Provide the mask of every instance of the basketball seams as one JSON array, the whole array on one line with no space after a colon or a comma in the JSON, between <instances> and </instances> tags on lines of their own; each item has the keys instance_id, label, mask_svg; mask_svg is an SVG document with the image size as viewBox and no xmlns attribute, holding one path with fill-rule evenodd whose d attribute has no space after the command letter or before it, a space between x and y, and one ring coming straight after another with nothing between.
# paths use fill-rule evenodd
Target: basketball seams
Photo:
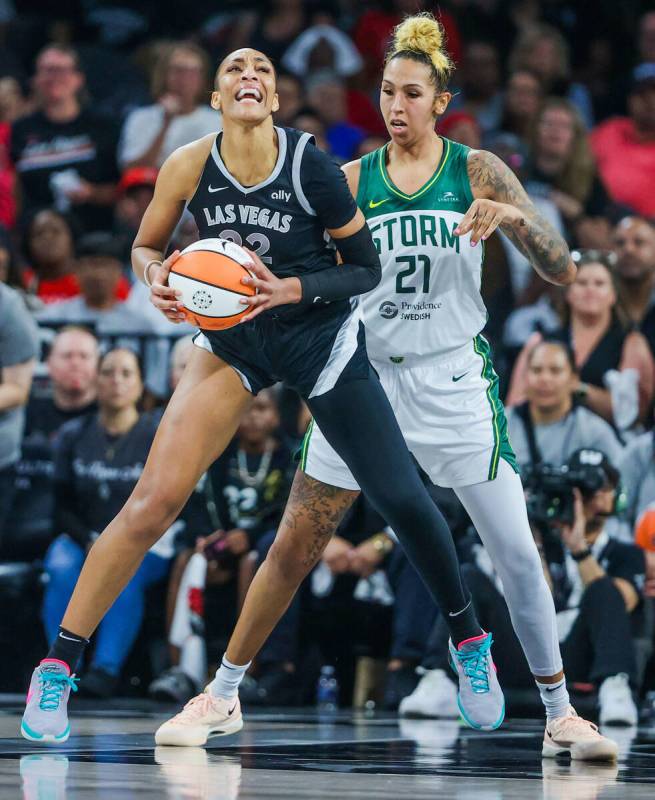
<instances>
[{"instance_id":1,"label":"basketball seams","mask_svg":"<svg viewBox=\"0 0 655 800\"><path fill-rule=\"evenodd\" d=\"M201 283L214 289L218 289L244 297L250 297L255 296L251 293L245 292L239 292L224 286L215 284L208 281L179 272L171 268L170 273L197 283ZM211 251L202 251L206 253Z\"/></svg>"}]
</instances>

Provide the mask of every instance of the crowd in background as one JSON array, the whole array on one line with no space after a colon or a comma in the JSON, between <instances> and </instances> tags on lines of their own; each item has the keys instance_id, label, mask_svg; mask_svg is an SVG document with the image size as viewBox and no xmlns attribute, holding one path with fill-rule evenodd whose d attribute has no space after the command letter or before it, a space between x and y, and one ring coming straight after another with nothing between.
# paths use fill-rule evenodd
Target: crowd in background
<instances>
[{"instance_id":1,"label":"crowd in background","mask_svg":"<svg viewBox=\"0 0 655 800\"><path fill-rule=\"evenodd\" d=\"M32 626L21 634L16 627L25 615L3 621L0 641L29 633L26 667L45 640L53 637L89 547L136 484L162 412L192 348L189 325L172 326L149 304L147 289L131 276L130 249L163 161L179 146L220 129L220 115L208 105L215 70L223 55L244 45L261 49L275 62L280 106L275 124L307 130L339 164L361 156L387 141L377 102L383 59L392 29L408 13L427 9L439 14L456 67L449 109L436 125L440 135L498 154L520 178L536 206L569 241L579 273L567 289L546 284L501 232L487 242L481 289L490 314L487 329L508 410L510 438L526 480L535 535L556 603L566 667L579 689L622 683L637 700L655 687L649 668L654 635L655 559L655 447L653 437L655 326L655 10L639 2L583 4L554 0L445 0L436 6L411 0L380 2L277 0L268 3L198 2L183 11L167 2L21 2L20 16L11 0L0 1L0 560L9 567L0 577L0 592L28 608ZM254 572L269 548L286 499L308 416L295 394L277 389L260 393L229 449L205 475L178 521L152 550L97 632L81 690L91 694L138 691L179 701L196 693L221 652ZM446 676L444 629L421 583L385 525L364 499L358 501L268 643L243 688L246 703L306 703L322 664L336 665L342 704L371 696L402 713L456 715L454 684ZM502 684L521 689L532 684L508 618L501 585L467 517L451 492L434 488L434 496L447 513L483 623L495 632ZM571 543L584 537L600 572L587 575L571 557ZM194 220L185 212L169 246L183 248L197 237ZM583 494L543 487L562 479L565 464ZM566 513L543 504L575 496ZM597 487L583 483L595 467L603 477ZM18 688L15 677L0 675L3 689ZM372 675L384 661L376 696Z\"/></svg>"}]
</instances>

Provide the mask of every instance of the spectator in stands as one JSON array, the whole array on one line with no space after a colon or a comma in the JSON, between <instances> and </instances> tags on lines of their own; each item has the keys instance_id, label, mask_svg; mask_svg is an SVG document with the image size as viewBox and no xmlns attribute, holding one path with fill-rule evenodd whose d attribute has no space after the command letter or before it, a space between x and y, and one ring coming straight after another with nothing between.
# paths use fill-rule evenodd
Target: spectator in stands
<instances>
[{"instance_id":1,"label":"spectator in stands","mask_svg":"<svg viewBox=\"0 0 655 800\"><path fill-rule=\"evenodd\" d=\"M136 350L144 356L147 389L159 398L165 396L167 391L167 365L168 349L166 342L144 337L153 337L157 331L149 316L117 298L121 285L126 282L123 272L123 249L120 241L110 234L101 232L86 234L78 243L76 272L81 294L68 300L49 305L35 316L41 324L54 326L69 325L89 325L105 345L119 343Z\"/></svg>"},{"instance_id":2,"label":"spectator in stands","mask_svg":"<svg viewBox=\"0 0 655 800\"><path fill-rule=\"evenodd\" d=\"M136 167L126 170L123 174L118 185L118 193L114 216L114 225L113 232L120 240L123 246L123 264L129 264L131 249L145 212L152 199L157 176L157 170L150 167Z\"/></svg>"},{"instance_id":3,"label":"spectator in stands","mask_svg":"<svg viewBox=\"0 0 655 800\"><path fill-rule=\"evenodd\" d=\"M209 59L205 51L193 42L180 42L163 50L153 72L152 94L156 101L153 105L136 109L129 114L122 129L118 152L118 161L122 169L139 166L159 168L170 154L179 147L220 129L220 115L208 105L211 92Z\"/></svg>"},{"instance_id":4,"label":"spectator in stands","mask_svg":"<svg viewBox=\"0 0 655 800\"><path fill-rule=\"evenodd\" d=\"M655 444L652 431L650 430L629 441L621 458L617 463L621 476L626 495L626 507L625 518L632 535L640 518L655 502Z\"/></svg>"},{"instance_id":5,"label":"spectator in stands","mask_svg":"<svg viewBox=\"0 0 655 800\"><path fill-rule=\"evenodd\" d=\"M179 382L193 350L193 336L184 336L177 340L171 351L170 362L170 370L169 379L172 393Z\"/></svg>"},{"instance_id":6,"label":"spectator in stands","mask_svg":"<svg viewBox=\"0 0 655 800\"><path fill-rule=\"evenodd\" d=\"M279 108L274 115L276 125L292 127L294 119L304 105L304 91L302 83L298 76L288 73L284 73L277 76L276 87L278 96Z\"/></svg>"},{"instance_id":7,"label":"spectator in stands","mask_svg":"<svg viewBox=\"0 0 655 800\"><path fill-rule=\"evenodd\" d=\"M0 225L0 282L20 292L24 290L22 271L19 266L14 246L10 235L6 229Z\"/></svg>"},{"instance_id":8,"label":"spectator in stands","mask_svg":"<svg viewBox=\"0 0 655 800\"><path fill-rule=\"evenodd\" d=\"M15 184L15 171L10 156L10 148L11 128L8 122L0 121L0 226L12 229L15 223L16 213Z\"/></svg>"},{"instance_id":9,"label":"spectator in stands","mask_svg":"<svg viewBox=\"0 0 655 800\"><path fill-rule=\"evenodd\" d=\"M208 562L205 587L220 586L229 582L238 594L239 606L247 590L246 578L255 573L246 571L246 557L265 540L267 552L279 522L289 493L294 470L292 453L276 436L280 421L274 389L260 391L242 418L238 433L230 447L210 468L198 486L184 514L187 526L187 538L191 546L177 557L169 587L169 604L170 641L175 649L171 652L173 665L150 686L150 693L157 698L172 698L182 702L197 693L207 676L207 663L197 660L191 674L188 655L185 650L194 634L190 619L188 581L193 566L189 563L194 552L204 554ZM211 629L213 621L207 620L206 628Z\"/></svg>"},{"instance_id":10,"label":"spectator in stands","mask_svg":"<svg viewBox=\"0 0 655 800\"><path fill-rule=\"evenodd\" d=\"M25 226L23 240L23 248L28 266L25 272L25 286L45 304L73 298L79 294L79 285L75 272L74 232L71 220L63 214L53 209L45 209L35 213Z\"/></svg>"},{"instance_id":11,"label":"spectator in stands","mask_svg":"<svg viewBox=\"0 0 655 800\"><path fill-rule=\"evenodd\" d=\"M614 249L616 253L616 264L614 270L618 289L619 305L629 320L641 330L649 343L652 352L655 356L655 226L652 221L639 217L630 216L623 219L615 227L613 237Z\"/></svg>"},{"instance_id":12,"label":"spectator in stands","mask_svg":"<svg viewBox=\"0 0 655 800\"><path fill-rule=\"evenodd\" d=\"M556 27L545 24L529 25L520 35L509 58L509 66L511 73L520 70L528 70L539 76L545 96L555 95L569 99L578 110L588 129L593 123L593 113L591 99L585 85L571 81L570 50L565 38Z\"/></svg>"},{"instance_id":13,"label":"spectator in stands","mask_svg":"<svg viewBox=\"0 0 655 800\"><path fill-rule=\"evenodd\" d=\"M14 492L15 466L19 459L21 442L24 427L25 409L29 396L38 345L38 333L35 325L21 298L15 291L0 282L0 539L10 510Z\"/></svg>"},{"instance_id":14,"label":"spectator in stands","mask_svg":"<svg viewBox=\"0 0 655 800\"><path fill-rule=\"evenodd\" d=\"M526 146L530 142L536 116L540 108L543 98L543 91L539 77L531 71L526 69L518 69L511 73L506 83L503 98L503 107L500 122L500 130L507 133L511 133L519 137Z\"/></svg>"},{"instance_id":15,"label":"spectator in stands","mask_svg":"<svg viewBox=\"0 0 655 800\"><path fill-rule=\"evenodd\" d=\"M593 683L599 687L600 723L637 725L638 715L631 689L638 691L638 672L633 627L638 628L645 573L645 555L638 546L611 539L604 527L614 511L620 475L601 451L585 449L573 454L568 463L570 469L594 467L602 469L606 484L598 491L584 495L574 488L574 508L572 522L558 521L547 531L535 531L545 573L554 596L564 668L571 682ZM500 584L483 550L477 549L473 566L466 567L464 572L483 626L493 628L502 661L497 661L506 686L527 686L529 679L527 665L511 627ZM412 695L403 701L400 708L401 714L441 717L457 716L456 687L450 678L447 660L448 629L439 618L431 635L424 667L428 670Z\"/></svg>"},{"instance_id":16,"label":"spectator in stands","mask_svg":"<svg viewBox=\"0 0 655 800\"><path fill-rule=\"evenodd\" d=\"M579 383L579 377L573 354L569 346L562 341L547 340L539 343L528 354L525 384L526 402L507 409L507 421L510 438L519 466L527 467L541 462L558 466L565 464L574 452L583 447L597 449L607 454L612 463L619 464L623 448L611 426L602 418L576 401L575 391Z\"/></svg>"},{"instance_id":17,"label":"spectator in stands","mask_svg":"<svg viewBox=\"0 0 655 800\"><path fill-rule=\"evenodd\" d=\"M80 96L85 86L77 52L68 46L53 44L45 47L37 58L34 82L40 110L16 121L12 127L11 154L19 179L23 215L52 204L61 212L72 212L85 230L101 230L111 228L111 212L118 176L115 158L117 133L112 120L97 117L92 109L82 105Z\"/></svg>"},{"instance_id":18,"label":"spectator in stands","mask_svg":"<svg viewBox=\"0 0 655 800\"><path fill-rule=\"evenodd\" d=\"M53 339L47 361L47 368L50 381L49 391L33 389L28 403L21 458L16 467L16 490L12 513L13 520L11 549L14 556L20 553L24 559L42 558L52 533L54 518L54 486L53 482L54 462L53 444L60 427L70 420L97 411L96 395L99 348L97 340L88 329L71 326L60 331Z\"/></svg>"},{"instance_id":19,"label":"spectator in stands","mask_svg":"<svg viewBox=\"0 0 655 800\"><path fill-rule=\"evenodd\" d=\"M348 117L346 86L342 79L332 72L324 71L311 75L306 83L308 104L318 116L325 126L326 130L326 137L330 152L343 161L350 160L365 135L363 130L349 122Z\"/></svg>"},{"instance_id":20,"label":"spectator in stands","mask_svg":"<svg viewBox=\"0 0 655 800\"><path fill-rule=\"evenodd\" d=\"M638 50L638 61L641 63L655 63L655 11L649 11L644 13L639 22L638 36L637 40Z\"/></svg>"},{"instance_id":21,"label":"spectator in stands","mask_svg":"<svg viewBox=\"0 0 655 800\"><path fill-rule=\"evenodd\" d=\"M567 343L573 350L580 379L576 389L578 400L622 431L628 430L636 421L645 419L652 399L654 385L653 362L647 342L643 335L626 324L617 309L617 296L613 281L612 265L613 261L609 254L591 250L576 254L577 273L574 282L566 290L566 323L550 336ZM515 405L525 400L527 355L541 338L540 334L534 334L526 344L514 368L508 398L508 405Z\"/></svg>"},{"instance_id":22,"label":"spectator in stands","mask_svg":"<svg viewBox=\"0 0 655 800\"><path fill-rule=\"evenodd\" d=\"M245 32L248 46L266 53L274 64L280 63L285 52L292 43L308 26L309 20L306 5L302 0L272 0L265 8L256 15L252 16L249 27Z\"/></svg>"},{"instance_id":23,"label":"spectator in stands","mask_svg":"<svg viewBox=\"0 0 655 800\"><path fill-rule=\"evenodd\" d=\"M447 115L439 125L439 133L447 138L451 139L474 149L478 149L481 147L482 135L480 126L475 116L465 111L456 111Z\"/></svg>"},{"instance_id":24,"label":"spectator in stands","mask_svg":"<svg viewBox=\"0 0 655 800\"><path fill-rule=\"evenodd\" d=\"M30 105L26 100L20 82L14 77L7 75L0 77L0 122L11 124L19 118L26 115L30 110Z\"/></svg>"},{"instance_id":25,"label":"spectator in stands","mask_svg":"<svg viewBox=\"0 0 655 800\"><path fill-rule=\"evenodd\" d=\"M461 91L455 93L450 105L452 111L464 111L476 118L483 134L487 134L498 129L501 123L503 99L501 91L501 81L500 60L497 46L492 41L472 40L465 45L462 65L457 74Z\"/></svg>"},{"instance_id":26,"label":"spectator in stands","mask_svg":"<svg viewBox=\"0 0 655 800\"><path fill-rule=\"evenodd\" d=\"M571 102L563 98L550 98L543 106L536 117L525 186L530 194L545 193L558 209L565 224L568 241L574 239L583 247L587 246L599 249L608 249L610 245L610 226L606 216L609 209L609 198L596 170L594 157L590 148L584 123L578 111Z\"/></svg>"},{"instance_id":27,"label":"spectator in stands","mask_svg":"<svg viewBox=\"0 0 655 800\"><path fill-rule=\"evenodd\" d=\"M317 147L327 153L331 153L331 149L326 137L326 127L320 117L309 108L302 109L292 122L291 126L303 131L311 133L314 137Z\"/></svg>"},{"instance_id":28,"label":"spectator in stands","mask_svg":"<svg viewBox=\"0 0 655 800\"><path fill-rule=\"evenodd\" d=\"M347 79L357 74L363 66L363 61L352 40L329 20L325 19L322 23L305 28L291 44L281 59L281 65L287 70L297 76L305 76L316 70L328 69Z\"/></svg>"},{"instance_id":29,"label":"spectator in stands","mask_svg":"<svg viewBox=\"0 0 655 800\"><path fill-rule=\"evenodd\" d=\"M646 217L655 217L655 197L652 190L652 177L655 172L655 63L643 63L634 69L628 97L628 116L612 118L598 125L591 134L591 144L598 163L599 172L613 200Z\"/></svg>"},{"instance_id":30,"label":"spectator in stands","mask_svg":"<svg viewBox=\"0 0 655 800\"><path fill-rule=\"evenodd\" d=\"M100 362L98 380L98 412L68 422L61 429L55 445L55 540L46 554L45 567L48 580L44 597L43 620L48 640L53 640L91 544L122 506L133 489L142 471L157 428L158 416L139 413L138 405L143 389L142 376L137 356L130 350L118 348L105 353ZM97 696L110 696L116 689L121 671L141 626L146 588L167 576L175 532L174 525L148 553L141 565L99 626L90 666L81 683L82 691Z\"/></svg>"}]
</instances>

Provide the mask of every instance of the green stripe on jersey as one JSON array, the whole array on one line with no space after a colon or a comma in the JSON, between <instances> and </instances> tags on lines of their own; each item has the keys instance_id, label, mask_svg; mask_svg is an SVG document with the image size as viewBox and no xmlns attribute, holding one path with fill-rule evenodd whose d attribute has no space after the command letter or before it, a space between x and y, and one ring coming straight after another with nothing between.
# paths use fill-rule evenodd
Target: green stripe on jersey
<instances>
[{"instance_id":1,"label":"green stripe on jersey","mask_svg":"<svg viewBox=\"0 0 655 800\"><path fill-rule=\"evenodd\" d=\"M305 471L310 440L314 425L314 420L312 419L309 424L304 437L303 440L300 453L300 470Z\"/></svg>"}]
</instances>

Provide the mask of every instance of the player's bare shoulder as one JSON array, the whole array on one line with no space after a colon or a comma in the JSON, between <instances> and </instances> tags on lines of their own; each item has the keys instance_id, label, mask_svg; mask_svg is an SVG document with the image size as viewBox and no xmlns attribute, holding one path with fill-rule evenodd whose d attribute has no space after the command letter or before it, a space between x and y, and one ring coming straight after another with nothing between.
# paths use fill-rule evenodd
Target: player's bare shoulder
<instances>
[{"instance_id":1,"label":"player's bare shoulder","mask_svg":"<svg viewBox=\"0 0 655 800\"><path fill-rule=\"evenodd\" d=\"M361 160L357 159L340 166L346 177L352 196L357 197L358 188L361 170Z\"/></svg>"},{"instance_id":2,"label":"player's bare shoulder","mask_svg":"<svg viewBox=\"0 0 655 800\"><path fill-rule=\"evenodd\" d=\"M160 170L157 183L157 188L184 200L189 200L193 196L216 138L216 134L212 133L178 148L167 158Z\"/></svg>"}]
</instances>

